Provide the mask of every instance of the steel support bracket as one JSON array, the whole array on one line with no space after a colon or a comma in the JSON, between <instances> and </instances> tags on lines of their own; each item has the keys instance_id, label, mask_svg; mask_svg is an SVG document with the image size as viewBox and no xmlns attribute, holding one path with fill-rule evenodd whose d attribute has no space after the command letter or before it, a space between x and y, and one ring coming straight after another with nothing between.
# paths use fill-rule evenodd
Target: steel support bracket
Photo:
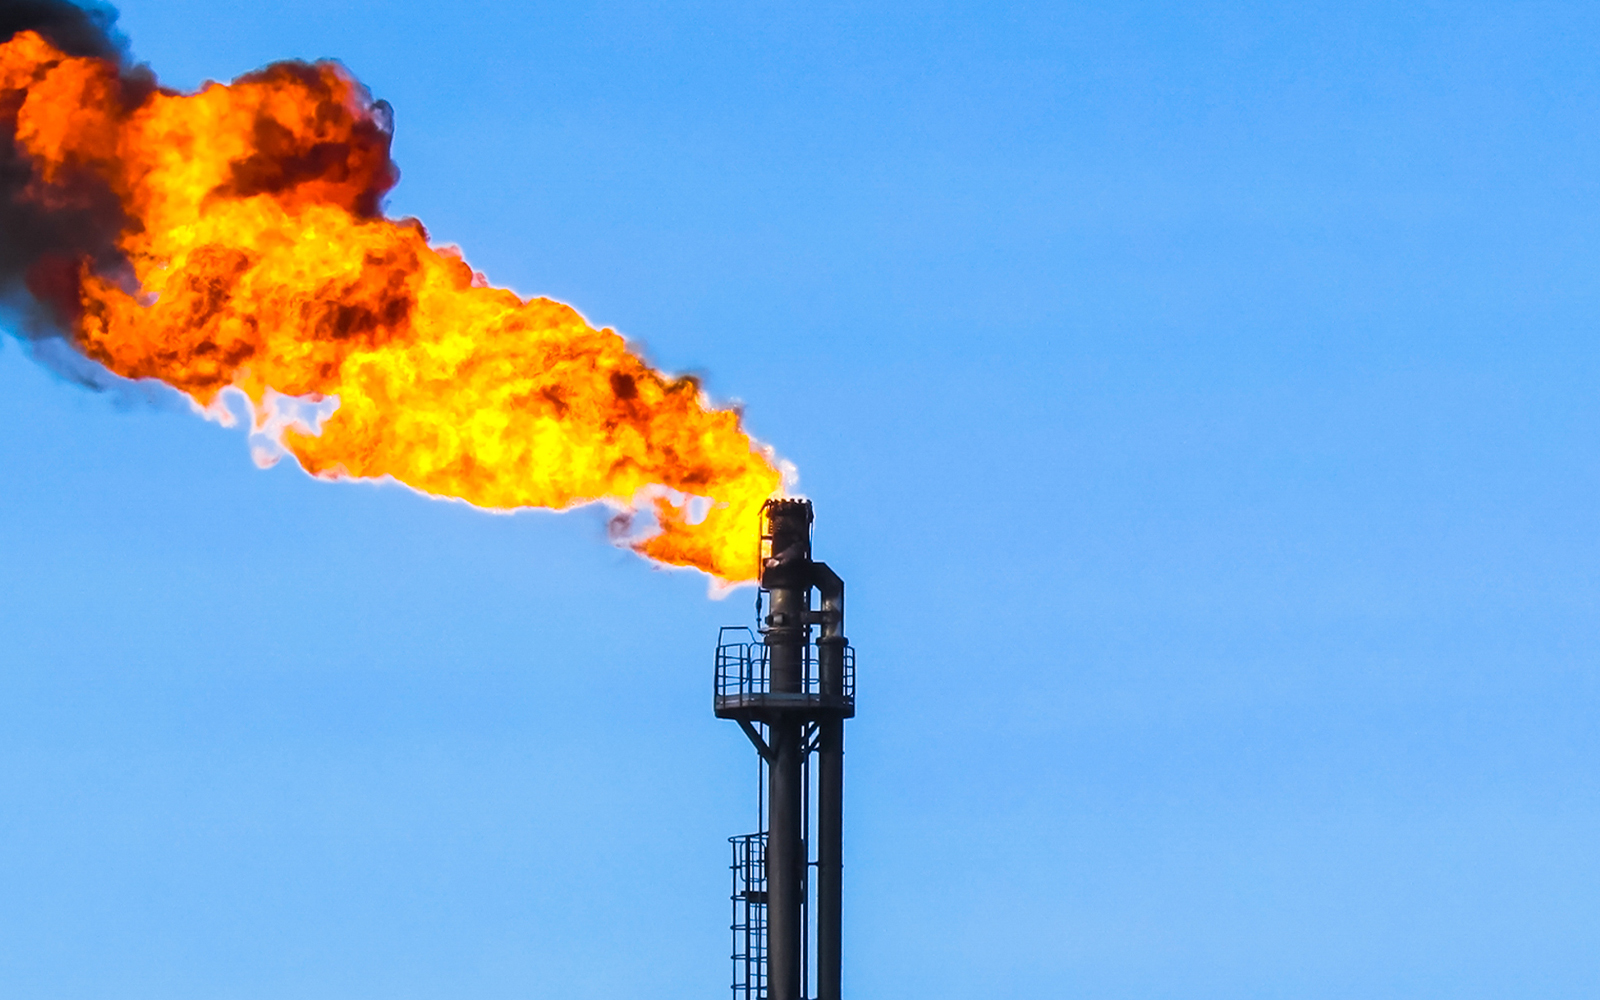
<instances>
[{"instance_id":1,"label":"steel support bracket","mask_svg":"<svg viewBox=\"0 0 1600 1000\"><path fill-rule=\"evenodd\" d=\"M769 763L773 761L773 752L760 734L750 722L744 719L737 719L738 723L753 745L761 758Z\"/></svg>"}]
</instances>

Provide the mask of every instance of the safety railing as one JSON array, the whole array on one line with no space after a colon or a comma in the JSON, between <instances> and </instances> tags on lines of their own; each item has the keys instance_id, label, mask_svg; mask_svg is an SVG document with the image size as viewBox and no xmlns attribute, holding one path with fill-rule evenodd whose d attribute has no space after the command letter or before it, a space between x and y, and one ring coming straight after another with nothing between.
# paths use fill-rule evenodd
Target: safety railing
<instances>
[{"instance_id":1,"label":"safety railing","mask_svg":"<svg viewBox=\"0 0 1600 1000\"><path fill-rule=\"evenodd\" d=\"M855 649L846 643L842 649L841 677L827 682L819 675L819 646L814 642L804 644L798 690L772 691L769 649L749 627L724 627L720 630L716 659L714 694L718 714L778 708L801 709L814 708L820 711L853 715L855 688Z\"/></svg>"},{"instance_id":2,"label":"safety railing","mask_svg":"<svg viewBox=\"0 0 1600 1000\"><path fill-rule=\"evenodd\" d=\"M732 990L733 1000L766 1000L767 893L765 856L766 842L765 832L729 838L732 849L732 959L733 969Z\"/></svg>"}]
</instances>

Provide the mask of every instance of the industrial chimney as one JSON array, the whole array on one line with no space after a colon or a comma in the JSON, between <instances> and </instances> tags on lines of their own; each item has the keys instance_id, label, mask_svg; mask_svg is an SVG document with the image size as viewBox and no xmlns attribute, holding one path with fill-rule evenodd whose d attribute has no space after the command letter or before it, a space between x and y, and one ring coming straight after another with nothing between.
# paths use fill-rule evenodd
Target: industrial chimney
<instances>
[{"instance_id":1,"label":"industrial chimney","mask_svg":"<svg viewBox=\"0 0 1600 1000\"><path fill-rule=\"evenodd\" d=\"M737 721L758 752L758 832L729 839L733 848L733 1000L841 1000L842 793L844 720L854 716L854 651L844 636L844 581L825 564L811 559L812 505L805 500L774 500L762 507L757 632L745 627L723 627L718 639L714 700L715 716ZM812 608L812 590L820 594L820 609ZM771 610L762 618L764 601Z\"/></svg>"}]
</instances>

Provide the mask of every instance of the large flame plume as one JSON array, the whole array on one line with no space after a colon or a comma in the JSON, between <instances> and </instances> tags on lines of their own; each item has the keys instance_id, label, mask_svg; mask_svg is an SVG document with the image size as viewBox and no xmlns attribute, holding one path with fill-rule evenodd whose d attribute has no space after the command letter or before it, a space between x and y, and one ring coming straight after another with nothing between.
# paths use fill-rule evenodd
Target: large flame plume
<instances>
[{"instance_id":1,"label":"large flame plume","mask_svg":"<svg viewBox=\"0 0 1600 1000\"><path fill-rule=\"evenodd\" d=\"M758 508L783 485L771 454L742 431L737 411L710 406L693 378L671 378L649 367L612 330L596 330L568 305L492 287L451 248L432 247L420 222L383 216L379 202L399 177L390 157L390 111L337 63L281 63L190 95L164 89L112 53L24 29L0 44L0 196L6 266L82 354L128 379L158 379L215 411L222 391L237 388L252 402L257 428L271 426L285 396L338 402L319 430L285 428L281 444L312 474L328 477L390 477L417 490L494 509L565 508L601 500L625 512L648 503L661 530L631 545L650 558L736 582L755 575Z\"/></svg>"}]
</instances>

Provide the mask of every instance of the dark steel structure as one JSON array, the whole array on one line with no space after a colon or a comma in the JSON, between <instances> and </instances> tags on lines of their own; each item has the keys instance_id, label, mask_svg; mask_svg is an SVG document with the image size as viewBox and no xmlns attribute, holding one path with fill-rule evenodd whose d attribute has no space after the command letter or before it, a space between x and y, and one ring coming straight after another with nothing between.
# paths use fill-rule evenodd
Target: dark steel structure
<instances>
[{"instance_id":1,"label":"dark steel structure","mask_svg":"<svg viewBox=\"0 0 1600 1000\"><path fill-rule=\"evenodd\" d=\"M825 564L811 559L812 506L807 500L769 501L762 509L760 590L757 597L757 628L723 628L719 637L714 696L715 715L737 721L758 752L758 832L730 839L733 850L733 1000L841 1000L842 797L844 720L854 716L855 654L844 634L844 581ZM819 608L812 608L813 590L820 596Z\"/></svg>"}]
</instances>

